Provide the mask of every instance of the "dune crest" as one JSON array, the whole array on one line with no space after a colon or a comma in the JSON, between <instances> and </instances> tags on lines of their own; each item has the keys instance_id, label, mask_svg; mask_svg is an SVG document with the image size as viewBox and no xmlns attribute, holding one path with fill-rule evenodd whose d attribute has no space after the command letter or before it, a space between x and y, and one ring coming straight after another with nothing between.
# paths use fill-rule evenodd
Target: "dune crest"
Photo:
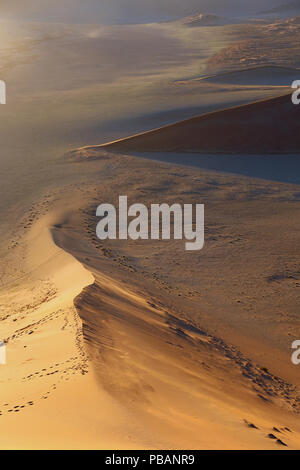
<instances>
[{"instance_id":1,"label":"dune crest","mask_svg":"<svg viewBox=\"0 0 300 470\"><path fill-rule=\"evenodd\" d=\"M259 18L252 18L226 17L213 14L198 13L193 15L185 17L174 22L190 27L196 27L219 26L233 25L248 24L264 24L268 22L263 19Z\"/></svg>"}]
</instances>

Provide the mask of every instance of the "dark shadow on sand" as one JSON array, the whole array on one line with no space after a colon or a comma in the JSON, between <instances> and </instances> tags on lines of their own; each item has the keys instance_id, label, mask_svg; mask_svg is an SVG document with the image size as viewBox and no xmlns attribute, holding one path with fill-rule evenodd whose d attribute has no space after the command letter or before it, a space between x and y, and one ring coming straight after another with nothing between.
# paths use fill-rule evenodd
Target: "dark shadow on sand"
<instances>
[{"instance_id":1,"label":"dark shadow on sand","mask_svg":"<svg viewBox=\"0 0 300 470\"><path fill-rule=\"evenodd\" d=\"M270 155L209 155L181 153L140 152L130 152L131 155L137 156L153 160L197 167L202 169L218 171L227 173L244 175L244 176L260 178L273 181L296 184L300 184L300 155L278 155L274 154Z\"/></svg>"}]
</instances>

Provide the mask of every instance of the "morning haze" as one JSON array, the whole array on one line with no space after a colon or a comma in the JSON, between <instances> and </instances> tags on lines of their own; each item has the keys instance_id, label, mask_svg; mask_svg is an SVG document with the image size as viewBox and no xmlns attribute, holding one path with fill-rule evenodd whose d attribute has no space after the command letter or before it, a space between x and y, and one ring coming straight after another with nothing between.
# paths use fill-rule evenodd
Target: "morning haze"
<instances>
[{"instance_id":1,"label":"morning haze","mask_svg":"<svg viewBox=\"0 0 300 470\"><path fill-rule=\"evenodd\" d=\"M5 364L1 364L1 449L300 449L300 382L291 347L299 338L299 236L300 232L299 181L299 107L291 102L291 83L300 78L300 19L290 9L264 15L256 12L280 6L281 1L151 0L12 0L1 6L0 50L1 76L7 86L7 104L0 106L0 257L0 345L5 348ZM205 242L201 223L199 251L185 251L185 239L157 235L142 239L136 222L134 237L98 238L96 208L105 203L120 210L120 196L126 197L129 207L205 207ZM192 217L187 218L185 237L196 228ZM166 215L166 234L174 227L174 217Z\"/></svg>"}]
</instances>

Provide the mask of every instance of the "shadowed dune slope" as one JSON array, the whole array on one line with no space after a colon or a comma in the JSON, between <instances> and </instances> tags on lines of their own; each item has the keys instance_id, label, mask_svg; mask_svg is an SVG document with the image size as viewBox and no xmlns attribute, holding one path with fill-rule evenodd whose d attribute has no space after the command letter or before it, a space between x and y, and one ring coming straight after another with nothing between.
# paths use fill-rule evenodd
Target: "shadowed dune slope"
<instances>
[{"instance_id":1,"label":"shadowed dune slope","mask_svg":"<svg viewBox=\"0 0 300 470\"><path fill-rule=\"evenodd\" d=\"M187 80L182 83L186 83L189 81L206 81L208 82L222 85L227 84L249 86L282 86L289 87L293 81L299 79L300 75L300 70L296 68L281 66L266 65L268 66L261 66L243 69L236 71L227 72L191 80Z\"/></svg>"},{"instance_id":2,"label":"shadowed dune slope","mask_svg":"<svg viewBox=\"0 0 300 470\"><path fill-rule=\"evenodd\" d=\"M268 153L299 153L300 145L300 135L299 131L300 117L300 107L293 104L290 94L237 107L227 109L199 116L138 135L119 140L102 146L108 149L122 152L131 151L190 152L213 153L245 153L249 154Z\"/></svg>"}]
</instances>

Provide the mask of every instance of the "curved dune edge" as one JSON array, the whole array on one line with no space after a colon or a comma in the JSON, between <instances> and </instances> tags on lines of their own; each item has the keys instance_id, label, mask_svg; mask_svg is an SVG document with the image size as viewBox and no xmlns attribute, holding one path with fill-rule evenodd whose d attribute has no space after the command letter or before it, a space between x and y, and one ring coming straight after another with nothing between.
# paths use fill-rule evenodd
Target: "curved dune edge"
<instances>
[{"instance_id":1,"label":"curved dune edge","mask_svg":"<svg viewBox=\"0 0 300 470\"><path fill-rule=\"evenodd\" d=\"M57 239L59 246L71 253L78 259L87 261L83 263L91 268L96 282L84 288L75 301L76 308L83 322L83 331L85 340L98 382L121 407L127 410L129 417L128 423L135 422L136 429L130 431L134 444L144 448L211 449L219 448L230 449L274 449L274 442L267 438L267 431L276 425L282 427L289 426L294 432L282 431L282 439L288 440L289 448L297 448L299 439L296 417L275 402L273 406L262 401L240 374L234 359L230 365L228 358L232 355L237 361L240 356L217 339L184 323L155 303L155 298L147 296L135 287L134 280L127 276L116 279L113 272L109 275L102 273L98 249L83 245L81 235L74 229L79 226L77 214L73 213L59 229ZM250 423L254 423L259 429L254 433ZM116 441L111 441L111 448L116 448ZM108 408L112 421L115 414ZM257 375L262 373L257 368Z\"/></svg>"},{"instance_id":2,"label":"curved dune edge","mask_svg":"<svg viewBox=\"0 0 300 470\"><path fill-rule=\"evenodd\" d=\"M221 153L246 154L299 153L300 143L300 138L298 130L298 125L300 117L300 108L292 103L290 93L278 97L257 101L240 106L236 106L198 116L156 129L98 146L88 147L82 147L83 151L101 148L105 150L121 152L154 152Z\"/></svg>"},{"instance_id":3,"label":"curved dune edge","mask_svg":"<svg viewBox=\"0 0 300 470\"><path fill-rule=\"evenodd\" d=\"M26 241L27 249L26 263L29 281L25 293L24 277L21 284L14 288L13 295L27 296L26 317L22 318L18 311L17 318L2 326L2 336L9 337L14 332L23 330L27 333L9 341L7 345L7 366L1 366L1 422L3 429L0 447L4 449L107 449L113 446L120 448L129 448L132 444L129 435L132 425L128 423L127 414L99 385L87 358L82 338L82 325L74 307L74 299L84 288L94 282L93 276L72 256L55 245L51 232L54 226L63 220L67 214L55 212L39 220L32 228ZM41 291L43 284L50 286L52 294L43 294L35 303L27 292ZM8 310L11 296L9 292L5 295L1 294L2 305L6 302ZM2 404L6 402L10 405L5 408ZM8 409L18 410L9 413Z\"/></svg>"},{"instance_id":4,"label":"curved dune edge","mask_svg":"<svg viewBox=\"0 0 300 470\"><path fill-rule=\"evenodd\" d=\"M273 426L290 427L294 432L282 431L282 438L288 442L289 448L298 448L299 434L296 417L277 406L263 403L248 386L237 369L227 368L228 358L235 351L225 348L212 337L181 323L177 324L176 320L138 290L128 275L121 282L112 271L110 275L102 273L98 250L84 244L83 225L76 210L83 201L77 202L72 193L72 204L69 209L64 198L64 211L54 211L34 224L26 240L27 254L28 289L41 291L44 284L51 287L53 294L43 294L36 302L28 298L25 319L18 314L9 322L7 334L27 328L27 334L8 344L9 362L5 371L6 377L3 400L8 399L11 407L32 400L33 404L20 412L0 416L6 432L1 444L2 448L108 449L171 448L204 449L274 449L275 443L265 437ZM82 324L85 342L91 361L87 363L81 335ZM23 278L16 291L24 296L25 285ZM47 376L43 372L55 372L57 367L61 373ZM82 322L78 318L73 306L74 300ZM193 346L194 340L199 344L200 351ZM34 374L34 378L26 380L26 375ZM58 387L54 390L50 389L54 382ZM18 391L20 382L22 386L21 396ZM251 423L257 426L258 430L251 427Z\"/></svg>"}]
</instances>

